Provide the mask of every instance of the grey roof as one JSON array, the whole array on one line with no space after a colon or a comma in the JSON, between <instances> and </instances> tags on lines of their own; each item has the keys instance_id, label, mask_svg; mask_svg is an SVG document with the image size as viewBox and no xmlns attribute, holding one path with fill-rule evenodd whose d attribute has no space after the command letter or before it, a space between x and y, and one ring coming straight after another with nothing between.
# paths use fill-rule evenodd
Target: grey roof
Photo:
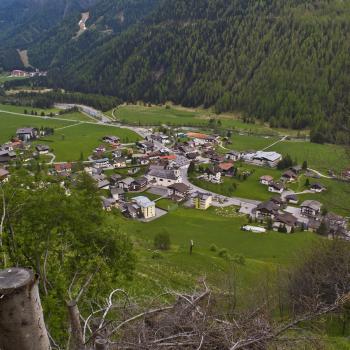
<instances>
[{"instance_id":1,"label":"grey roof","mask_svg":"<svg viewBox=\"0 0 350 350\"><path fill-rule=\"evenodd\" d=\"M5 176L9 175L9 173L6 169L2 168L0 168L0 177L7 177Z\"/></svg>"},{"instance_id":2,"label":"grey roof","mask_svg":"<svg viewBox=\"0 0 350 350\"><path fill-rule=\"evenodd\" d=\"M269 185L269 186L279 190L283 189L284 187L282 184L274 182L271 182Z\"/></svg>"},{"instance_id":3,"label":"grey roof","mask_svg":"<svg viewBox=\"0 0 350 350\"><path fill-rule=\"evenodd\" d=\"M131 185L132 182L134 182L134 180L132 177L128 177L124 179L119 182L127 185L129 185L127 186Z\"/></svg>"},{"instance_id":4,"label":"grey roof","mask_svg":"<svg viewBox=\"0 0 350 350\"><path fill-rule=\"evenodd\" d=\"M167 188L172 189L173 189L178 192L183 193L187 193L185 192L189 191L190 187L183 183L176 183L172 185L171 185Z\"/></svg>"},{"instance_id":5,"label":"grey roof","mask_svg":"<svg viewBox=\"0 0 350 350\"><path fill-rule=\"evenodd\" d=\"M301 207L306 207L310 208L314 210L321 210L319 209L323 206L322 205L320 202L313 200L308 200L304 201L301 205Z\"/></svg>"},{"instance_id":6,"label":"grey roof","mask_svg":"<svg viewBox=\"0 0 350 350\"><path fill-rule=\"evenodd\" d=\"M204 200L208 199L209 198L213 196L209 193L207 193L197 192L194 197L197 198Z\"/></svg>"},{"instance_id":7,"label":"grey roof","mask_svg":"<svg viewBox=\"0 0 350 350\"><path fill-rule=\"evenodd\" d=\"M141 178L137 178L137 179L133 181L136 183L140 185L144 185L147 184L148 180L146 177L139 177Z\"/></svg>"},{"instance_id":8,"label":"grey roof","mask_svg":"<svg viewBox=\"0 0 350 350\"><path fill-rule=\"evenodd\" d=\"M46 151L50 150L50 147L46 145L37 145L36 148L38 151Z\"/></svg>"},{"instance_id":9,"label":"grey roof","mask_svg":"<svg viewBox=\"0 0 350 350\"><path fill-rule=\"evenodd\" d=\"M36 128L31 128L32 127L28 128L21 128L17 129L16 134L31 134L35 129Z\"/></svg>"},{"instance_id":10,"label":"grey roof","mask_svg":"<svg viewBox=\"0 0 350 350\"><path fill-rule=\"evenodd\" d=\"M121 195L119 194L124 194L124 190L121 188L111 188L111 190L110 190L112 195L116 194Z\"/></svg>"},{"instance_id":11,"label":"grey roof","mask_svg":"<svg viewBox=\"0 0 350 350\"><path fill-rule=\"evenodd\" d=\"M161 169L151 169L148 173L149 176L161 178L166 179L177 180L178 177L176 176L174 171L173 170Z\"/></svg>"},{"instance_id":12,"label":"grey roof","mask_svg":"<svg viewBox=\"0 0 350 350\"><path fill-rule=\"evenodd\" d=\"M287 225L291 226L295 226L297 222L297 218L292 215L293 214L288 213L284 213L282 214L277 214L274 220L276 222L280 222Z\"/></svg>"},{"instance_id":13,"label":"grey roof","mask_svg":"<svg viewBox=\"0 0 350 350\"><path fill-rule=\"evenodd\" d=\"M262 211L260 210L265 210L271 212L278 212L279 208L279 206L275 203L271 201L265 201L267 202L260 203L257 207L256 209Z\"/></svg>"},{"instance_id":14,"label":"grey roof","mask_svg":"<svg viewBox=\"0 0 350 350\"><path fill-rule=\"evenodd\" d=\"M98 188L100 188L100 189L110 185L109 181L107 180L101 180L103 181L99 181L98 184Z\"/></svg>"}]
</instances>

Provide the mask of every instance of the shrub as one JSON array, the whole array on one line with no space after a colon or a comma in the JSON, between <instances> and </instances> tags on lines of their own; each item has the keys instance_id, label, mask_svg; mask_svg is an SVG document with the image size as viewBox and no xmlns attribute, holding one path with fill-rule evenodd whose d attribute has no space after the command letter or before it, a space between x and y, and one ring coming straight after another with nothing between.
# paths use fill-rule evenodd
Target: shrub
<instances>
[{"instance_id":1,"label":"shrub","mask_svg":"<svg viewBox=\"0 0 350 350\"><path fill-rule=\"evenodd\" d=\"M152 254L152 259L163 259L163 254L162 256L161 252L157 251L154 251Z\"/></svg>"},{"instance_id":2,"label":"shrub","mask_svg":"<svg viewBox=\"0 0 350 350\"><path fill-rule=\"evenodd\" d=\"M164 231L157 234L154 239L154 245L156 249L163 250L169 250L171 244L170 237L169 233L165 230Z\"/></svg>"},{"instance_id":3,"label":"shrub","mask_svg":"<svg viewBox=\"0 0 350 350\"><path fill-rule=\"evenodd\" d=\"M227 249L223 248L225 249L221 249L218 253L218 256L222 258L227 259L229 255L228 256L228 252Z\"/></svg>"},{"instance_id":4,"label":"shrub","mask_svg":"<svg viewBox=\"0 0 350 350\"><path fill-rule=\"evenodd\" d=\"M236 254L233 258L233 261L238 264L241 265L245 265L245 258L244 256L240 254Z\"/></svg>"},{"instance_id":5,"label":"shrub","mask_svg":"<svg viewBox=\"0 0 350 350\"><path fill-rule=\"evenodd\" d=\"M215 252L218 250L217 246L214 244L213 243L210 247L210 251Z\"/></svg>"}]
</instances>

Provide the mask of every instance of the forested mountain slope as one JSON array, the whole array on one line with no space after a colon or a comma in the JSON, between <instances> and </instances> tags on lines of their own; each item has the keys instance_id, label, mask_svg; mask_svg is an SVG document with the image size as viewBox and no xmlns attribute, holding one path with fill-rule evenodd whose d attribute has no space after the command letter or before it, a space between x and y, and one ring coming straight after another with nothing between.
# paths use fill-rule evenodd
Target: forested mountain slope
<instances>
[{"instance_id":1,"label":"forested mountain slope","mask_svg":"<svg viewBox=\"0 0 350 350\"><path fill-rule=\"evenodd\" d=\"M128 100L144 99L156 102L169 100L191 106L202 105L208 106L215 105L218 111L239 110L269 121L276 126L299 128L318 126L313 134L316 139L342 143L349 142L349 121L347 117L350 105L350 62L349 58L350 42L350 1L306 0L266 0L262 1L248 0L163 0L156 11L121 35L115 36L85 52L83 59L69 59L65 54L50 62L51 82L56 85L78 90L116 95ZM93 35L92 30L83 35Z\"/></svg>"},{"instance_id":2,"label":"forested mountain slope","mask_svg":"<svg viewBox=\"0 0 350 350\"><path fill-rule=\"evenodd\" d=\"M350 0L151 0L96 0L95 5L87 0L70 0L72 4L88 2L89 18L86 23L88 29L78 36L80 12L71 11L52 26L26 45L31 63L36 67L49 70L49 84L74 90L112 95L131 101L139 99L155 102L170 100L188 106L215 106L217 111L237 110L270 122L272 126L299 128L312 128L312 139L321 142L350 143ZM10 0L23 2L34 1L44 2L48 0ZM49 3L54 6L64 0Z\"/></svg>"},{"instance_id":3,"label":"forested mountain slope","mask_svg":"<svg viewBox=\"0 0 350 350\"><path fill-rule=\"evenodd\" d=\"M85 10L95 4L98 0L0 0L0 66L6 69L18 68L22 65L17 50L22 50L27 49L43 36L53 27L60 23L65 18Z\"/></svg>"}]
</instances>

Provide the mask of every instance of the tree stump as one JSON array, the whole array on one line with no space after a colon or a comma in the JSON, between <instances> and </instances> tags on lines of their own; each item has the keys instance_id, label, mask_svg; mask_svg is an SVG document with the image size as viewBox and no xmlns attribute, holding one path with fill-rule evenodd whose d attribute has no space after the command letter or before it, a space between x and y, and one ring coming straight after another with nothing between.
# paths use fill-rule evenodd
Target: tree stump
<instances>
[{"instance_id":1,"label":"tree stump","mask_svg":"<svg viewBox=\"0 0 350 350\"><path fill-rule=\"evenodd\" d=\"M19 268L9 268L11 269L0 270L0 350L47 350L51 348L44 320L38 287L38 277L30 270Z\"/></svg>"},{"instance_id":2,"label":"tree stump","mask_svg":"<svg viewBox=\"0 0 350 350\"><path fill-rule=\"evenodd\" d=\"M95 341L95 349L98 350L107 350L108 348L108 341L102 338L97 338Z\"/></svg>"}]
</instances>

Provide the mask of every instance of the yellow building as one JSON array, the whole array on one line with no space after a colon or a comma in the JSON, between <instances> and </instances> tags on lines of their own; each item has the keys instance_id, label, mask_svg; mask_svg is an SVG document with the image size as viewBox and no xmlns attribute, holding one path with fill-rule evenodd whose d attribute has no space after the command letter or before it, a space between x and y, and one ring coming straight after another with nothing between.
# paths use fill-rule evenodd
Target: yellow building
<instances>
[{"instance_id":1,"label":"yellow building","mask_svg":"<svg viewBox=\"0 0 350 350\"><path fill-rule=\"evenodd\" d=\"M211 194L203 193L197 193L195 197L193 197L193 203L195 208L197 209L204 210L208 209L211 205L212 201L212 196Z\"/></svg>"},{"instance_id":2,"label":"yellow building","mask_svg":"<svg viewBox=\"0 0 350 350\"><path fill-rule=\"evenodd\" d=\"M133 197L132 201L137 204L138 208L139 207L143 217L146 219L152 218L156 216L156 213L155 202L149 200L147 197L143 196L139 196L134 198Z\"/></svg>"}]
</instances>

